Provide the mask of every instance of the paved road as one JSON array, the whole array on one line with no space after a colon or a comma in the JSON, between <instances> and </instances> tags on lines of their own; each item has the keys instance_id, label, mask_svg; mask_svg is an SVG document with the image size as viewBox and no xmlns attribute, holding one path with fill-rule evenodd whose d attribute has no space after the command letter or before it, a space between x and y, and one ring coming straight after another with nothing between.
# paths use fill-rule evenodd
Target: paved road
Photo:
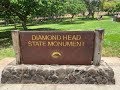
<instances>
[{"instance_id":1,"label":"paved road","mask_svg":"<svg viewBox=\"0 0 120 90\"><path fill-rule=\"evenodd\" d=\"M63 84L65 85L61 84L4 84L6 85L0 84L0 90L119 90L120 88L120 58L114 57L103 57L102 59L110 65L113 69L115 73L115 77L116 83L115 85L92 85L88 84L90 85L82 84ZM13 58L8 58L4 59L4 61L0 62L0 69L1 71L3 67L9 63L11 63L9 62L15 59Z\"/></svg>"}]
</instances>

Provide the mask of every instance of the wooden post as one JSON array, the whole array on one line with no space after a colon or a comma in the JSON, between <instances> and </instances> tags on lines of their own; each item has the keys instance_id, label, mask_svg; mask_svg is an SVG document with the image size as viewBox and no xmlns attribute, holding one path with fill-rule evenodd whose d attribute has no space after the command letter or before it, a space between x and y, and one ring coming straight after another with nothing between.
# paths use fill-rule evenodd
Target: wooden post
<instances>
[{"instance_id":1,"label":"wooden post","mask_svg":"<svg viewBox=\"0 0 120 90\"><path fill-rule=\"evenodd\" d=\"M12 36L13 46L16 56L16 64L20 64L20 48L19 35L19 31L18 30L14 30L13 32L12 30Z\"/></svg>"},{"instance_id":2,"label":"wooden post","mask_svg":"<svg viewBox=\"0 0 120 90\"><path fill-rule=\"evenodd\" d=\"M97 65L96 66L100 65L101 58L101 54L102 42L104 34L104 29L99 29L95 30L95 40L94 53L93 61L93 65Z\"/></svg>"}]
</instances>

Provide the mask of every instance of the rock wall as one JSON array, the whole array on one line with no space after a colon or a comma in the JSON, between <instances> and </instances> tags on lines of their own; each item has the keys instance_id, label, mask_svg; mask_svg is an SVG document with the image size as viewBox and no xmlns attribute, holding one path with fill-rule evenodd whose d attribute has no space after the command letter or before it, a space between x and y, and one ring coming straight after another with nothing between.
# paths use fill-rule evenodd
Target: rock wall
<instances>
[{"instance_id":1,"label":"rock wall","mask_svg":"<svg viewBox=\"0 0 120 90\"><path fill-rule=\"evenodd\" d=\"M111 67L108 66L105 62L101 62L101 64L100 66L88 65L89 66L81 65L8 65L2 72L1 84L2 83L10 83L8 84L14 83L18 83L25 84L30 83L47 84L58 84L56 83L63 84L115 84L114 73Z\"/></svg>"}]
</instances>

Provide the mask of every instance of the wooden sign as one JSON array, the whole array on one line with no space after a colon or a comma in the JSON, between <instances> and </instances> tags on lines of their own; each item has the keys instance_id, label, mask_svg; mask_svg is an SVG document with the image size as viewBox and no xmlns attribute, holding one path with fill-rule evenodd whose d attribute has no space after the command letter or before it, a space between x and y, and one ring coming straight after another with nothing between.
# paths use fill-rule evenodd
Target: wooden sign
<instances>
[{"instance_id":1,"label":"wooden sign","mask_svg":"<svg viewBox=\"0 0 120 90\"><path fill-rule=\"evenodd\" d=\"M100 46L96 48L97 44L99 44L99 46L102 39L101 37L102 33L100 31L96 31L100 33L97 36L99 36L100 41L96 44L96 32L94 31L13 31L12 35L13 37L13 42L17 58L18 65L19 64L51 64L70 65L89 65L93 63L95 56L96 57L101 56L94 53L96 51L100 52ZM98 60L94 60L96 61L98 61Z\"/></svg>"}]
</instances>

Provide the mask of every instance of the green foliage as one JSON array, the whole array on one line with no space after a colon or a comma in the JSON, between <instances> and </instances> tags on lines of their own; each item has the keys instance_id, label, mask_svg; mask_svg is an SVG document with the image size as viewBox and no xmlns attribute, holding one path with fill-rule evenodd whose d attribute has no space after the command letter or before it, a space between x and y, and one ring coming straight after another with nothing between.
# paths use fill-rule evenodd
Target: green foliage
<instances>
[{"instance_id":1,"label":"green foliage","mask_svg":"<svg viewBox=\"0 0 120 90\"><path fill-rule=\"evenodd\" d=\"M26 22L27 21L27 17L33 14L34 14L37 9L38 7L39 9L39 4L37 0L10 0L10 5L11 3L10 10L10 11L14 13L15 15L19 17L21 21Z\"/></svg>"},{"instance_id":2,"label":"green foliage","mask_svg":"<svg viewBox=\"0 0 120 90\"><path fill-rule=\"evenodd\" d=\"M72 15L72 19L74 15L78 14L83 11L86 11L86 6L84 1L82 0L67 0L65 7L66 5L66 9L67 13Z\"/></svg>"},{"instance_id":3,"label":"green foliage","mask_svg":"<svg viewBox=\"0 0 120 90\"><path fill-rule=\"evenodd\" d=\"M86 7L84 1L82 0L41 0L41 4L40 2L39 7L37 10L35 14L38 16L44 17L48 17L54 19L52 18L57 18L66 14L66 13L69 14L74 15L78 14L82 11L86 11Z\"/></svg>"},{"instance_id":4,"label":"green foliage","mask_svg":"<svg viewBox=\"0 0 120 90\"><path fill-rule=\"evenodd\" d=\"M36 0L6 0L4 1L0 1L1 2L0 6L4 9L1 11L5 12L9 12L13 14L14 15L18 16L21 21L22 21L22 25L25 31L27 29L26 25L27 17L33 13L34 13L36 9L38 6L38 1Z\"/></svg>"},{"instance_id":5,"label":"green foliage","mask_svg":"<svg viewBox=\"0 0 120 90\"><path fill-rule=\"evenodd\" d=\"M10 0L0 0L0 11L5 11L9 8L10 4Z\"/></svg>"},{"instance_id":6,"label":"green foliage","mask_svg":"<svg viewBox=\"0 0 120 90\"><path fill-rule=\"evenodd\" d=\"M99 11L101 5L101 1L99 0L84 0L86 4L88 12L89 12L88 17L92 16L93 19L94 17L94 15L96 11Z\"/></svg>"},{"instance_id":7,"label":"green foliage","mask_svg":"<svg viewBox=\"0 0 120 90\"><path fill-rule=\"evenodd\" d=\"M50 7L51 11L50 9L51 16L56 16L57 17L63 15L64 15L64 1L58 0L50 0L50 4L51 2Z\"/></svg>"},{"instance_id":8,"label":"green foliage","mask_svg":"<svg viewBox=\"0 0 120 90\"><path fill-rule=\"evenodd\" d=\"M61 0L49 0L49 6L48 17L49 17L53 18L54 16L57 17L65 14L65 9L64 4L65 2Z\"/></svg>"},{"instance_id":9,"label":"green foliage","mask_svg":"<svg viewBox=\"0 0 120 90\"><path fill-rule=\"evenodd\" d=\"M116 12L120 12L120 2L118 2L115 7L114 10Z\"/></svg>"},{"instance_id":10,"label":"green foliage","mask_svg":"<svg viewBox=\"0 0 120 90\"><path fill-rule=\"evenodd\" d=\"M104 2L104 6L103 7L104 11L111 12L113 12L116 5L116 2L112 1L106 1L108 2Z\"/></svg>"},{"instance_id":11,"label":"green foliage","mask_svg":"<svg viewBox=\"0 0 120 90\"><path fill-rule=\"evenodd\" d=\"M120 0L101 0L103 4L103 10L109 13L119 12L120 10Z\"/></svg>"},{"instance_id":12,"label":"green foliage","mask_svg":"<svg viewBox=\"0 0 120 90\"><path fill-rule=\"evenodd\" d=\"M38 7L38 3L37 0L10 0L11 5L11 9L12 8L16 11L24 16L30 15L30 14L34 13L37 7ZM15 14L16 14L16 13L15 12Z\"/></svg>"}]
</instances>

